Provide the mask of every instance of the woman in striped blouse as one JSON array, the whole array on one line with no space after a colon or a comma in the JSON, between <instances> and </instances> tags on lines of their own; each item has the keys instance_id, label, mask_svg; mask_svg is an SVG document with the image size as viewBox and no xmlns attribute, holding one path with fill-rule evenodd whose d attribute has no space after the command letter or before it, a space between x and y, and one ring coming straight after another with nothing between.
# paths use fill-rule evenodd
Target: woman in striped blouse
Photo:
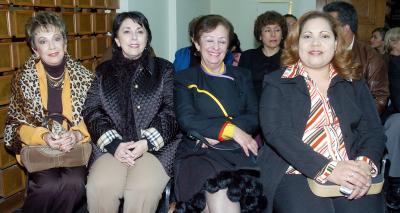
<instances>
[{"instance_id":1,"label":"woman in striped blouse","mask_svg":"<svg viewBox=\"0 0 400 213\"><path fill-rule=\"evenodd\" d=\"M383 212L383 201L381 193L376 195L366 195L371 185L371 178L377 175L385 144L385 138L372 97L367 87L360 79L360 73L356 73L357 65L353 63L344 43L339 24L330 15L319 12L309 12L301 17L290 33L285 43L282 59L283 68L278 72L273 72L265 78L266 84L261 97L260 106L260 124L267 143L260 152L258 162L262 170L261 178L269 204L269 212L327 212L331 213L340 212ZM323 198L313 194L307 183L307 177L321 183L330 182L347 188L349 193L345 196L334 198Z\"/></svg>"}]
</instances>

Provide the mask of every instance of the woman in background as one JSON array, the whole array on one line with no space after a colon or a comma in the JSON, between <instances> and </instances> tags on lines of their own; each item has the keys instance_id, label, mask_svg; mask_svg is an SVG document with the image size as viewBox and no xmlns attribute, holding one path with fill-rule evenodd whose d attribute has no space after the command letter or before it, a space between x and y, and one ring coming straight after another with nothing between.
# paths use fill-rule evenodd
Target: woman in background
<instances>
[{"instance_id":1,"label":"woman in background","mask_svg":"<svg viewBox=\"0 0 400 213\"><path fill-rule=\"evenodd\" d=\"M380 27L373 30L371 35L370 44L371 47L376 49L381 55L385 54L384 46L385 42L384 41L386 32L390 29L384 27Z\"/></svg>"},{"instance_id":2,"label":"woman in background","mask_svg":"<svg viewBox=\"0 0 400 213\"><path fill-rule=\"evenodd\" d=\"M258 98L261 96L264 75L276 70L280 68L281 47L287 35L287 29L286 22L283 16L277 12L273 11L267 11L257 17L254 26L254 37L261 45L256 49L245 50L241 55L239 63L239 66L250 70L252 75L255 91Z\"/></svg>"},{"instance_id":3,"label":"woman in background","mask_svg":"<svg viewBox=\"0 0 400 213\"><path fill-rule=\"evenodd\" d=\"M285 14L284 16L287 26L289 32L290 30L294 25L297 21L297 19L294 15L290 14Z\"/></svg>"},{"instance_id":4,"label":"woman in background","mask_svg":"<svg viewBox=\"0 0 400 213\"><path fill-rule=\"evenodd\" d=\"M26 24L27 41L34 53L25 64L23 69L17 72L14 77L4 139L7 147L16 153L18 161L20 161L19 154L22 146L47 145L53 149L68 153L76 143L84 143L89 142L90 138L81 114L85 99L93 78L92 74L78 62L74 61L67 53L67 41L65 24L56 13L48 12L40 12ZM85 203L85 186L87 171L85 166L66 168L55 168L28 174L28 184L27 195L23 207L23 212L63 212L70 213L78 211ZM66 131L59 135L55 135L47 124L52 115L61 115L53 118L61 124ZM64 118L72 124L68 129L68 125Z\"/></svg>"},{"instance_id":5,"label":"woman in background","mask_svg":"<svg viewBox=\"0 0 400 213\"><path fill-rule=\"evenodd\" d=\"M234 60L233 58L232 66L238 66L240 59L241 53L242 55L242 50L240 46L241 44L239 39L236 33L234 33L234 36L230 44L230 49L233 55Z\"/></svg>"},{"instance_id":6,"label":"woman in background","mask_svg":"<svg viewBox=\"0 0 400 213\"><path fill-rule=\"evenodd\" d=\"M385 48L388 55L389 78L390 98L390 104L387 111L388 116L389 116L385 122L384 126L387 139L386 147L388 151L388 158L391 163L390 164L388 182L388 190L386 196L386 204L392 209L400 209L400 133L399 131L400 127L400 27L390 29L386 34L385 39Z\"/></svg>"}]
</instances>

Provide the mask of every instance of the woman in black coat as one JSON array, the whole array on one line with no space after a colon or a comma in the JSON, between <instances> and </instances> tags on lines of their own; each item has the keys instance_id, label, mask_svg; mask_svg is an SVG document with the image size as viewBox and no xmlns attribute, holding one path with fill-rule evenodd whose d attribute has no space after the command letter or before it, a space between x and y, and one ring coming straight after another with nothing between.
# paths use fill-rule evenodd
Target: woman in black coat
<instances>
[{"instance_id":1,"label":"woman in black coat","mask_svg":"<svg viewBox=\"0 0 400 213\"><path fill-rule=\"evenodd\" d=\"M371 95L366 85L360 80L360 73L355 72L357 66L351 62L349 53L346 49L340 27L334 19L327 14L319 12L309 12L302 16L294 27L286 40L282 58L282 62L286 68L268 75L265 80L266 84L260 100L260 124L267 145L262 148L259 155L258 162L261 168L261 178L269 203L268 212L288 213L295 212L316 212L339 213L372 212L377 213L383 211L383 200L381 194L373 195L366 195L371 185L371 176L377 175L385 145L385 136ZM350 193L346 197L330 198L319 197L311 192L307 182L307 177L321 183L330 182L347 188Z\"/></svg>"},{"instance_id":2,"label":"woman in black coat","mask_svg":"<svg viewBox=\"0 0 400 213\"><path fill-rule=\"evenodd\" d=\"M254 39L260 44L259 48L246 50L241 54L238 66L245 68L250 70L253 78L253 83L258 100L260 98L263 86L263 80L265 75L277 70L281 67L281 59L282 50L281 48L287 35L287 28L285 19L282 15L275 11L267 11L258 16L254 25Z\"/></svg>"},{"instance_id":3,"label":"woman in black coat","mask_svg":"<svg viewBox=\"0 0 400 213\"><path fill-rule=\"evenodd\" d=\"M113 55L112 59L101 64L96 70L96 77L89 92L83 113L85 122L93 140L105 154L98 158L91 167L89 172L87 188L88 208L90 212L117 212L121 197L125 199L123 210L127 212L155 212L162 193L170 177L174 155L178 143L174 140L178 131L178 126L173 109L173 67L171 63L163 59L152 56L149 51L151 39L151 32L147 20L144 15L139 12L126 12L118 15L115 19L113 25Z\"/></svg>"},{"instance_id":4,"label":"woman in black coat","mask_svg":"<svg viewBox=\"0 0 400 213\"><path fill-rule=\"evenodd\" d=\"M238 212L245 210L252 212L259 210L258 199L261 189L250 176L241 176L240 169L256 170L255 157L258 147L251 135L258 129L258 115L257 99L253 90L251 75L248 71L241 68L226 65L223 61L233 34L233 29L230 23L224 18L218 15L208 15L200 18L196 24L194 39L195 45L201 56L201 65L187 69L183 72L177 74L175 82L176 113L181 128L187 135L179 145L176 164L175 189L178 201L187 201L186 205L179 206L179 211L185 212L189 211L222 212ZM200 144L194 139L188 136L197 133L205 138L210 145ZM221 150L221 149L237 148L233 150Z\"/></svg>"}]
</instances>

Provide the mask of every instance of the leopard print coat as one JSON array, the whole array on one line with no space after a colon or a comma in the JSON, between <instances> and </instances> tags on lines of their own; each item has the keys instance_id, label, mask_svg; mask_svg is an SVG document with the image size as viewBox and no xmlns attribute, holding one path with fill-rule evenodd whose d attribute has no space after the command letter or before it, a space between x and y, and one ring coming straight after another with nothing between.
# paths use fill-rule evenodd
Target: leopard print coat
<instances>
[{"instance_id":1,"label":"leopard print coat","mask_svg":"<svg viewBox=\"0 0 400 213\"><path fill-rule=\"evenodd\" d=\"M4 140L6 147L13 151L15 154L19 154L22 146L18 133L19 127L24 124L34 127L38 127L43 126L45 114L39 87L39 79L35 65L39 62L39 58L34 53L26 62L23 70L17 71L14 77L11 89L12 93L8 113L5 130ZM66 65L70 78L72 112L73 117L72 122L73 127L83 120L81 113L88 89L90 88L94 75L78 62L74 61L69 55L66 55Z\"/></svg>"}]
</instances>

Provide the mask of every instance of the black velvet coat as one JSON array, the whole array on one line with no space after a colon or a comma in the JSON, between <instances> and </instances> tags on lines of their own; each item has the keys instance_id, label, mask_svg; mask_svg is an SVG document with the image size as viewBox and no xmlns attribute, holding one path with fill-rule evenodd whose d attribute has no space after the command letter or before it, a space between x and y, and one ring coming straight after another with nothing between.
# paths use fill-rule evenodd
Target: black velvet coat
<instances>
[{"instance_id":1,"label":"black velvet coat","mask_svg":"<svg viewBox=\"0 0 400 213\"><path fill-rule=\"evenodd\" d=\"M164 141L165 146L158 151L152 152L160 161L170 176L172 173L172 168L176 150L179 140L176 139L179 129L175 116L173 98L173 65L169 62L163 59L147 55L142 57L137 63L132 63L122 57L120 53L116 53L111 60L103 63L96 68L96 77L88 93L83 112L84 119L91 136L93 142L97 143L98 139L106 132L114 129L123 137L122 141L115 140L106 146L107 151L114 155L117 146L122 142L139 140L141 134L140 130L154 127L161 135Z\"/></svg>"}]
</instances>

